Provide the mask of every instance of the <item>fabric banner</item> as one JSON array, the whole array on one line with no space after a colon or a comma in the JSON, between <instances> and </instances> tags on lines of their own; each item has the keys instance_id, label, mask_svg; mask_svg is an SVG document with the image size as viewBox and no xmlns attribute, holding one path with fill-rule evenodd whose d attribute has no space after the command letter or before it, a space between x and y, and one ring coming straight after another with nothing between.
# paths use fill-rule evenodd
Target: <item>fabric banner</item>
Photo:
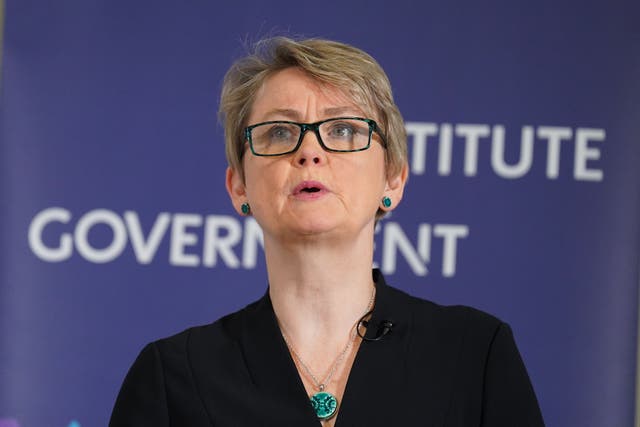
<instances>
[{"instance_id":1,"label":"fabric banner","mask_svg":"<svg viewBox=\"0 0 640 427\"><path fill-rule=\"evenodd\" d=\"M392 285L441 304L464 304L488 311L512 326L548 426L630 426L634 420L640 243L640 4L629 2L392 2L234 2L70 1L6 0L0 114L0 426L105 426L124 374L145 343L216 319L261 297L267 286L260 228L253 219L236 216L224 188L225 162L222 131L216 116L222 77L233 60L244 54L246 45L267 35L317 36L350 43L372 54L388 73L408 130L410 177L403 204L377 227L375 261Z\"/></svg>"}]
</instances>

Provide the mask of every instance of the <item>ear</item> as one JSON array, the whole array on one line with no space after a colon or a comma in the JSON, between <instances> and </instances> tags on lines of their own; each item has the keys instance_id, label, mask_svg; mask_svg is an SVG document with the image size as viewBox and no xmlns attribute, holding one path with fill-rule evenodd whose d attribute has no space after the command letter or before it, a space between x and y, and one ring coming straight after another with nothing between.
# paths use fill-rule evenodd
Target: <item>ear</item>
<instances>
[{"instance_id":1,"label":"ear","mask_svg":"<svg viewBox=\"0 0 640 427\"><path fill-rule=\"evenodd\" d=\"M227 166L226 173L226 188L235 209L238 214L243 215L241 208L242 204L247 202L246 189L242 175L237 171Z\"/></svg>"},{"instance_id":2,"label":"ear","mask_svg":"<svg viewBox=\"0 0 640 427\"><path fill-rule=\"evenodd\" d=\"M399 205L402 199L405 185L407 181L408 175L408 164L405 163L400 172L395 176L387 178L385 190L383 196L387 197L391 199L391 206L387 207L383 205L380 206L381 209L385 211L390 211L394 209Z\"/></svg>"}]
</instances>

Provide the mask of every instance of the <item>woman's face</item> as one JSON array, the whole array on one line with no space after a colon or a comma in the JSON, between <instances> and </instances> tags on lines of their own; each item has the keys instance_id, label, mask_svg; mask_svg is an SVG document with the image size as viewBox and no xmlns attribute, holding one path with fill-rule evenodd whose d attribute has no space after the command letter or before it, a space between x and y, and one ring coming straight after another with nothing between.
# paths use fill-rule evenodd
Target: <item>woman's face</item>
<instances>
[{"instance_id":1,"label":"woman's face","mask_svg":"<svg viewBox=\"0 0 640 427\"><path fill-rule=\"evenodd\" d=\"M229 169L227 173L227 187L237 210L245 201L250 204L252 214L263 229L266 237L293 239L303 236L337 236L348 237L364 231L373 233L375 215L383 196L391 197L395 206L401 197L405 174L388 182L385 172L385 152L378 135L373 133L371 146L365 151L346 153L327 152L320 145L314 132L307 131L297 152L275 157L261 157L252 155L247 146L243 160L245 182L237 172ZM267 121L280 120L310 123L334 117L352 116L378 119L366 113L343 92L331 86L321 84L297 68L287 68L267 78L257 94L248 121L249 125Z\"/></svg>"}]
</instances>

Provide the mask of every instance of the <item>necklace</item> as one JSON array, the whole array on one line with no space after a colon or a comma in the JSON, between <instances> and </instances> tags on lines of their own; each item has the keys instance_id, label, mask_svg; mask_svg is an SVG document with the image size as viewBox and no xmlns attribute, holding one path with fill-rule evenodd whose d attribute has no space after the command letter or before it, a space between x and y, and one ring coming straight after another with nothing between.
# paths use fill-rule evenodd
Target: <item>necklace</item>
<instances>
[{"instance_id":1,"label":"necklace","mask_svg":"<svg viewBox=\"0 0 640 427\"><path fill-rule=\"evenodd\" d=\"M343 350L338 354L325 378L321 381L314 375L308 366L302 359L288 339L284 326L280 323L282 336L288 348L298 361L307 375L311 378L315 386L319 391L310 397L310 401L317 417L321 420L328 420L336 414L338 406L338 400L334 395L324 390L353 344L357 335L357 326L352 328L349 340ZM375 294L375 287L373 287L371 296L364 315L368 314L373 305Z\"/></svg>"}]
</instances>

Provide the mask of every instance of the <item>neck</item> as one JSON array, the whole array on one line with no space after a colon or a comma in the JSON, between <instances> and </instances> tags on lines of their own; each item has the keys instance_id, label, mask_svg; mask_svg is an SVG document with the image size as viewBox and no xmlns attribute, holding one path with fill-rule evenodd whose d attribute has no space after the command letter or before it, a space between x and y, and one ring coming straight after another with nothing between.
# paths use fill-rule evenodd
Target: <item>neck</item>
<instances>
[{"instance_id":1,"label":"neck","mask_svg":"<svg viewBox=\"0 0 640 427\"><path fill-rule=\"evenodd\" d=\"M294 244L284 244L265 235L265 251L270 287L269 291L275 312L281 325L292 344L304 359L309 359L310 364L321 365L327 361L313 360L317 354L324 354L330 360L343 349L357 320L365 313L373 292L373 283L371 274L373 251L373 230L357 238L340 242L333 241L329 242L305 241Z\"/></svg>"}]
</instances>

